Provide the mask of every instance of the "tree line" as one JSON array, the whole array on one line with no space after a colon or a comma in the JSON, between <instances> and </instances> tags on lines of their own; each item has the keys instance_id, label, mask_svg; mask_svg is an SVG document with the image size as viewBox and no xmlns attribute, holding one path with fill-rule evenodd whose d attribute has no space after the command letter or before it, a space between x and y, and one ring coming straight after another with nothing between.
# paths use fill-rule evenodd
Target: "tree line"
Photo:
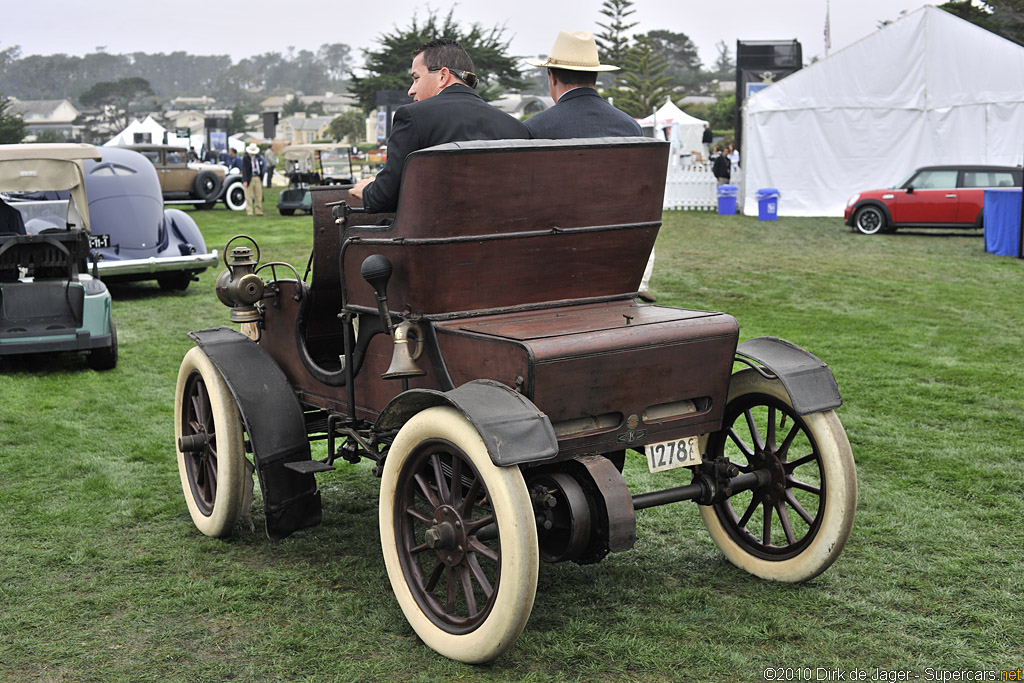
<instances>
[{"instance_id":1,"label":"tree line","mask_svg":"<svg viewBox=\"0 0 1024 683\"><path fill-rule=\"evenodd\" d=\"M269 52L233 62L228 55L191 55L184 52L111 54L102 51L79 57L62 54L21 56L18 45L0 50L0 105L6 102L4 94L26 100L66 98L85 108L106 108L126 117L136 112L160 110L162 103L179 96L207 96L215 99L219 108L233 108L236 117L269 95L297 93L352 92L366 113L376 108L378 91L408 89L408 70L413 48L431 39L443 37L459 40L475 60L481 95L489 101L509 92L547 94L545 69L520 69L521 58L510 55L504 26L488 28L476 23L466 25L455 18L453 6L444 17L429 9L424 20L414 15L407 27L395 27L377 37L378 48L365 51L363 64L356 64L349 46L341 43L323 44L316 51L288 49L285 53ZM720 40L714 62L705 68L692 41L686 34L664 30L630 33L637 25L633 0L603 0L595 31L602 62L621 66L621 71L601 76L598 88L620 108L636 118L646 116L669 99L691 94L715 94L715 80L732 80L736 67L728 45ZM1024 0L953 0L938 7L1024 46ZM691 113L709 120L714 129L731 129L735 99L726 96L714 104L691 106ZM17 127L4 106L0 108L0 128L9 132Z\"/></svg>"}]
</instances>

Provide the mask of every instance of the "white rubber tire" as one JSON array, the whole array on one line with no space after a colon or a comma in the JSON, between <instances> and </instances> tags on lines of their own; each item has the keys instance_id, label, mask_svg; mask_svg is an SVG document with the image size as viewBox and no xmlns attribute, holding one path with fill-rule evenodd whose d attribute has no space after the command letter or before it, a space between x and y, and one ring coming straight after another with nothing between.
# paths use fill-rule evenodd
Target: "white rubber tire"
<instances>
[{"instance_id":1,"label":"white rubber tire","mask_svg":"<svg viewBox=\"0 0 1024 683\"><path fill-rule=\"evenodd\" d=\"M417 414L402 427L389 451L383 472L379 509L379 521L382 549L389 578L399 604L409 623L424 643L439 653L454 660L474 664L490 661L502 654L515 642L528 621L535 598L539 564L539 550L533 509L527 488L518 467L498 467L492 463L483 440L471 423L455 409L448 407L431 407ZM493 604L487 617L471 632L459 634L452 633L437 625L422 611L409 586L399 556L395 525L395 506L402 472L410 457L426 439L447 439L456 445L469 459L484 482L492 505L500 539L500 572Z\"/></svg>"},{"instance_id":2,"label":"white rubber tire","mask_svg":"<svg viewBox=\"0 0 1024 683\"><path fill-rule=\"evenodd\" d=\"M225 537L231 534L240 515L245 494L246 461L244 454L243 428L238 408L230 391L219 372L204 352L198 347L193 347L184 357L179 370L176 387L174 409L175 447L181 484L189 512L196 527L206 536ZM210 413L208 421L212 420L216 442L216 486L212 509L204 510L206 506L197 501L190 480L186 457L179 447L178 437L186 433L195 433L192 429L185 430L183 425L185 392L190 379L197 375L206 386Z\"/></svg>"},{"instance_id":3,"label":"white rubber tire","mask_svg":"<svg viewBox=\"0 0 1024 683\"><path fill-rule=\"evenodd\" d=\"M840 554L851 532L857 504L857 475L850 445L843 426L833 410L801 416L820 451L827 492L822 520L815 537L802 552L791 558L780 560L768 560L751 554L728 534L712 506L700 506L701 516L714 542L734 565L764 579L788 582L801 582L811 579L827 569ZM751 368L734 374L730 384L728 401L753 393L767 394L791 406L791 400L780 381L766 379Z\"/></svg>"}]
</instances>

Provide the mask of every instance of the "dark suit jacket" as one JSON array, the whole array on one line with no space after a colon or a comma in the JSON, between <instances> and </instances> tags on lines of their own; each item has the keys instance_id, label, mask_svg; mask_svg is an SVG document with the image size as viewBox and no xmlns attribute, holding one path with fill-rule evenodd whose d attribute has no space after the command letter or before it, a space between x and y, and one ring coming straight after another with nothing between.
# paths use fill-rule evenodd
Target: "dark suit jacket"
<instances>
[{"instance_id":1,"label":"dark suit jacket","mask_svg":"<svg viewBox=\"0 0 1024 683\"><path fill-rule=\"evenodd\" d=\"M405 159L410 153L428 147L449 142L500 139L526 139L530 137L526 128L518 120L486 103L473 89L461 84L454 84L444 89L437 96L399 107L395 112L387 152L387 160L383 169L363 191L363 203L371 212L388 212L396 210Z\"/></svg>"},{"instance_id":2,"label":"dark suit jacket","mask_svg":"<svg viewBox=\"0 0 1024 683\"><path fill-rule=\"evenodd\" d=\"M551 139L603 137L608 136L642 136L641 127L631 116L617 109L601 97L594 88L580 87L569 91L562 95L556 105L527 119L525 124L534 139Z\"/></svg>"},{"instance_id":3,"label":"dark suit jacket","mask_svg":"<svg viewBox=\"0 0 1024 683\"><path fill-rule=\"evenodd\" d=\"M253 155L245 154L242 161L241 172L244 182L248 183L254 175L253 173L252 162ZM256 175L261 178L266 171L266 163L262 156L263 155L256 155L259 157L258 164L261 171Z\"/></svg>"}]
</instances>

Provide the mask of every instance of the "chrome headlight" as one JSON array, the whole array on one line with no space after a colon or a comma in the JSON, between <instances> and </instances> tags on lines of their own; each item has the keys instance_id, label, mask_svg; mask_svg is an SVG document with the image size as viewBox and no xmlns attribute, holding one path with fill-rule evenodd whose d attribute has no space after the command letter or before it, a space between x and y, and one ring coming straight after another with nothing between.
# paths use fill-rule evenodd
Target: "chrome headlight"
<instances>
[{"instance_id":1,"label":"chrome headlight","mask_svg":"<svg viewBox=\"0 0 1024 683\"><path fill-rule=\"evenodd\" d=\"M850 197L846 205L847 207L848 208L855 204L859 199L861 194L857 193Z\"/></svg>"}]
</instances>

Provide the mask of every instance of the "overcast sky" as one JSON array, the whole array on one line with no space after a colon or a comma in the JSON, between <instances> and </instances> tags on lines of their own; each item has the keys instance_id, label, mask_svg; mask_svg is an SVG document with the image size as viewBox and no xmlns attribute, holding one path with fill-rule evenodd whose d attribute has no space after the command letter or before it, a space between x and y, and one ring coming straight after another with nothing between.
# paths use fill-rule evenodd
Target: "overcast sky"
<instances>
[{"instance_id":1,"label":"overcast sky","mask_svg":"<svg viewBox=\"0 0 1024 683\"><path fill-rule=\"evenodd\" d=\"M19 44L22 56L62 53L81 56L102 46L108 53L167 53L180 50L197 55L228 54L235 60L267 52L286 53L289 47L314 51L324 43L345 43L352 47L357 64L362 62L361 49L376 46L376 38L396 26L405 28L416 11L423 18L430 7L444 15L455 4L455 16L461 24L481 23L485 28L504 24L512 55L531 56L547 54L559 30L600 32L602 0L519 0L515 2L480 1L455 3L406 0L355 2L343 0L300 0L292 3L279 0L214 0L210 2L154 2L147 0L19 0L6 3L0 28L0 49ZM795 39L801 42L805 61L824 56L825 0L634 0L632 20L639 22L632 33L663 29L686 34L697 45L702 62L709 67L717 57L716 43L725 41L734 57L736 40ZM831 54L875 31L880 20L896 20L902 10L913 11L927 4L942 4L939 0L830 0Z\"/></svg>"}]
</instances>

